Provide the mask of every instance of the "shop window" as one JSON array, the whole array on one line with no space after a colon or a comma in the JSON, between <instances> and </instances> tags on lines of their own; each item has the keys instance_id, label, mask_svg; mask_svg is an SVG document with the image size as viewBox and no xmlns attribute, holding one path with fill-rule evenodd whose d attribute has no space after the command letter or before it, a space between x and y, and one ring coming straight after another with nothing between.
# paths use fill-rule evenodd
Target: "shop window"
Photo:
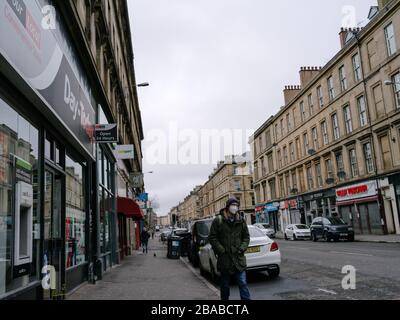
<instances>
[{"instance_id":1,"label":"shop window","mask_svg":"<svg viewBox=\"0 0 400 320\"><path fill-rule=\"evenodd\" d=\"M105 268L109 267L111 262L109 255L111 251L111 239L112 235L111 228L111 217L115 211L114 204L115 194L114 194L113 171L114 165L108 158L105 150L101 147L98 154L99 176L100 185L99 188L99 200L100 222L100 249L102 254L104 254L104 264Z\"/></svg>"},{"instance_id":2,"label":"shop window","mask_svg":"<svg viewBox=\"0 0 400 320\"><path fill-rule=\"evenodd\" d=\"M38 202L33 200L38 197L38 130L14 110L4 101L0 98L0 230L0 296L27 285L31 282L39 279L39 251L40 235L39 231L40 217L37 206Z\"/></svg>"},{"instance_id":3,"label":"shop window","mask_svg":"<svg viewBox=\"0 0 400 320\"><path fill-rule=\"evenodd\" d=\"M66 174L66 219L65 224L66 232L66 268L69 268L80 265L86 262L86 243L85 239L86 231L86 221L84 175L84 168L81 163L76 162L67 156L65 168Z\"/></svg>"}]
</instances>

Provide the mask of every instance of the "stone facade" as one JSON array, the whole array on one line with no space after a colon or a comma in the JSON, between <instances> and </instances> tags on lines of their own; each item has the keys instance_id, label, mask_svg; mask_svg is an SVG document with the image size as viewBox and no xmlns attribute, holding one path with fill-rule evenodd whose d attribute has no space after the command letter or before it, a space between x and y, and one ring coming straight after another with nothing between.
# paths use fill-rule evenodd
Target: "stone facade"
<instances>
[{"instance_id":1,"label":"stone facade","mask_svg":"<svg viewBox=\"0 0 400 320\"><path fill-rule=\"evenodd\" d=\"M254 179L257 205L261 206L271 203L280 204L275 214L276 228L282 230L289 223L310 223L314 217L339 214L360 233L400 233L398 204L399 195L396 191L400 163L400 71L400 1L380 1L379 11L364 28L342 29L340 35L342 48L325 67L302 67L300 71L300 86L287 86L284 92L285 104L278 113L266 121L264 125L256 131L251 141L254 164ZM360 195L359 199L348 201L337 196L337 190L355 185L364 185L373 180L376 186L369 190L370 204Z\"/></svg>"}]
</instances>

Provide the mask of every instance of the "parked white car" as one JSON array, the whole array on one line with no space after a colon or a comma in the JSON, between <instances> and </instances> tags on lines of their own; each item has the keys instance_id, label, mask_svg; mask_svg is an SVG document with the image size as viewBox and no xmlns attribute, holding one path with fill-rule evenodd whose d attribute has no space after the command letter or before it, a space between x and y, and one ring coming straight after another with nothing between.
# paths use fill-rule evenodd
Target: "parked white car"
<instances>
[{"instance_id":1,"label":"parked white car","mask_svg":"<svg viewBox=\"0 0 400 320\"><path fill-rule=\"evenodd\" d=\"M268 237L258 228L254 226L248 226L250 235L250 242L249 247L245 255L247 260L247 271L267 271L271 278L278 277L280 273L281 257L280 251L277 243ZM203 247L201 247L199 252L200 264L200 271L203 275L207 273L211 274L212 281L216 281L220 276L220 274L217 270L217 258L209 242Z\"/></svg>"},{"instance_id":2,"label":"parked white car","mask_svg":"<svg viewBox=\"0 0 400 320\"><path fill-rule=\"evenodd\" d=\"M266 223L257 223L253 225L259 228L264 234L270 238L275 238L276 234L275 230L268 224Z\"/></svg>"},{"instance_id":3,"label":"parked white car","mask_svg":"<svg viewBox=\"0 0 400 320\"><path fill-rule=\"evenodd\" d=\"M300 224L291 224L293 225L288 225L285 230L285 240L289 240L290 239L295 241L301 239L306 240L310 240L311 238L311 232L310 228L306 225Z\"/></svg>"}]
</instances>

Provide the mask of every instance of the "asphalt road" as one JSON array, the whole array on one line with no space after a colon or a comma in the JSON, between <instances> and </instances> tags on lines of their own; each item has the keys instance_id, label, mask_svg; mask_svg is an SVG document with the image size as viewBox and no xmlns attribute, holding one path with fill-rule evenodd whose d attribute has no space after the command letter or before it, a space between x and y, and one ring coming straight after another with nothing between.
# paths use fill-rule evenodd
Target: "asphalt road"
<instances>
[{"instance_id":1,"label":"asphalt road","mask_svg":"<svg viewBox=\"0 0 400 320\"><path fill-rule=\"evenodd\" d=\"M316 299L363 300L377 300L400 299L400 244L372 243L359 242L351 243L344 242L334 243L303 241L296 242L292 241L277 240L280 247L282 257L281 276L276 279L269 279L267 273L248 273L248 281L253 300L312 300ZM343 290L342 285L342 279L346 275L342 273L342 268L347 265L353 265L356 270L356 290ZM233 286L231 294L231 299L239 299L239 293L237 287Z\"/></svg>"}]
</instances>

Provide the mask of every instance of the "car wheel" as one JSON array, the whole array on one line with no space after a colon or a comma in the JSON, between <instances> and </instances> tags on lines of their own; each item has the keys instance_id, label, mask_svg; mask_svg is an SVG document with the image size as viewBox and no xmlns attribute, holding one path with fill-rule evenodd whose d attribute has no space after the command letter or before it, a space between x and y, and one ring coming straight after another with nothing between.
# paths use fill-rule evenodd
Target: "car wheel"
<instances>
[{"instance_id":1,"label":"car wheel","mask_svg":"<svg viewBox=\"0 0 400 320\"><path fill-rule=\"evenodd\" d=\"M331 240L331 238L330 238L328 233L325 231L323 237L326 242L330 242Z\"/></svg>"},{"instance_id":2,"label":"car wheel","mask_svg":"<svg viewBox=\"0 0 400 320\"><path fill-rule=\"evenodd\" d=\"M285 240L289 240L286 233L284 235Z\"/></svg>"},{"instance_id":3,"label":"car wheel","mask_svg":"<svg viewBox=\"0 0 400 320\"><path fill-rule=\"evenodd\" d=\"M351 237L348 237L347 241L350 242L354 242L355 238L354 236L349 236Z\"/></svg>"},{"instance_id":4,"label":"car wheel","mask_svg":"<svg viewBox=\"0 0 400 320\"><path fill-rule=\"evenodd\" d=\"M316 235L315 232L312 232L311 237L313 242L317 242L318 240Z\"/></svg>"},{"instance_id":5,"label":"car wheel","mask_svg":"<svg viewBox=\"0 0 400 320\"><path fill-rule=\"evenodd\" d=\"M268 274L270 278L277 278L279 276L280 272L280 268L278 267L279 268L275 269L268 270Z\"/></svg>"}]
</instances>

